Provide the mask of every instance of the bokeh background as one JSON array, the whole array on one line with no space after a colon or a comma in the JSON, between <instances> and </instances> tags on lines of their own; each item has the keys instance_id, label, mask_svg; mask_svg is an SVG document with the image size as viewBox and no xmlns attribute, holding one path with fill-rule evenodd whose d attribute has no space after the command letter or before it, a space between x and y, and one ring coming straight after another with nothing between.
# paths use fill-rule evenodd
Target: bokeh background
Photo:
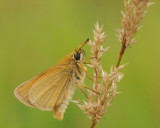
<instances>
[{"instance_id":1,"label":"bokeh background","mask_svg":"<svg viewBox=\"0 0 160 128\"><path fill-rule=\"evenodd\" d=\"M25 106L16 99L13 93L14 89L20 84L44 70L54 65L82 42L83 42L88 38L93 39L93 32L94 24L98 21L101 25L104 24L104 30L108 36L105 46L111 46L110 51L103 56L103 65L105 70L109 71L111 65L115 65L116 61L117 61L120 48L120 44L116 36L116 29L121 27L120 22L122 17L119 10L123 10L123 0L41 0L0 0L0 127L3 128L65 128L88 128L91 122L86 116L74 103L70 103L67 110L63 121L59 121L53 118L51 112L45 112ZM133 47L126 51L121 64L129 63L123 71L125 76L120 83L118 90L123 93L115 97L111 107L109 108L107 113L101 121L96 127L99 128L117 128L160 128L160 35L160 0L154 0L155 4L149 7L147 15L142 22L143 28L137 33L136 38L138 41ZM73 99L79 98L84 99L82 92L77 89ZM88 57L89 57L89 46L84 47ZM91 88L91 83L86 79L85 84Z\"/></svg>"}]
</instances>

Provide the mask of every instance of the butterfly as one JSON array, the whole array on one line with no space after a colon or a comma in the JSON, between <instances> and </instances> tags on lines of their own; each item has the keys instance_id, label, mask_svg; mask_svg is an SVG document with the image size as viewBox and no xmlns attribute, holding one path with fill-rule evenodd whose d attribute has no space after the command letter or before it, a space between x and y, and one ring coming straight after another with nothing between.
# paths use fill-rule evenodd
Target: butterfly
<instances>
[{"instance_id":1,"label":"butterfly","mask_svg":"<svg viewBox=\"0 0 160 128\"><path fill-rule=\"evenodd\" d=\"M88 38L83 45L81 44L78 49L76 49L70 54L64 58L64 59L54 66L51 67L32 78L18 86L14 91L14 93L18 100L19 100L26 105L30 107L36 108L45 111L54 111L53 113L54 117L60 120L62 120L64 115L64 113L69 103L72 99L73 94L75 89L75 87L81 85L78 83L83 83L84 80L86 75L86 68L84 65L85 53L83 49L82 51L82 47L90 40Z\"/></svg>"}]
</instances>

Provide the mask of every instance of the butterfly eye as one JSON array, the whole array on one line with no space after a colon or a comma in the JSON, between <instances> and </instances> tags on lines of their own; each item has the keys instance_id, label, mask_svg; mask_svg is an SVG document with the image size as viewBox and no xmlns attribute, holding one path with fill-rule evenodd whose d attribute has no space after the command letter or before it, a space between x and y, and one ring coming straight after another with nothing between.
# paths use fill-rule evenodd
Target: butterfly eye
<instances>
[{"instance_id":1,"label":"butterfly eye","mask_svg":"<svg viewBox=\"0 0 160 128\"><path fill-rule=\"evenodd\" d=\"M75 55L74 53L74 57L76 60L80 60L80 53L76 53Z\"/></svg>"}]
</instances>

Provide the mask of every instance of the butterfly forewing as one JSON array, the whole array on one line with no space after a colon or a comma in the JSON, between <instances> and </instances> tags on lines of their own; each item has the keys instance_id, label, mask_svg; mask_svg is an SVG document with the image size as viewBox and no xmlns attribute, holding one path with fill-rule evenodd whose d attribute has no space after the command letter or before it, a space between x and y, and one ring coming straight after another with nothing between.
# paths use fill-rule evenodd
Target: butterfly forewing
<instances>
[{"instance_id":1,"label":"butterfly forewing","mask_svg":"<svg viewBox=\"0 0 160 128\"><path fill-rule=\"evenodd\" d=\"M43 72L27 81L18 86L15 90L14 93L17 98L18 99L23 103L28 106L33 107L35 107L30 103L29 99L28 94L31 88L37 80L45 74L48 70L47 70Z\"/></svg>"},{"instance_id":2,"label":"butterfly forewing","mask_svg":"<svg viewBox=\"0 0 160 128\"><path fill-rule=\"evenodd\" d=\"M63 64L64 65L56 65L48 69L40 74L29 80L23 83L15 89L15 94L18 99L25 104L31 107L35 107L39 109L49 111L53 110L54 105L55 105L57 100L62 91L64 86L69 78L69 68L65 68L67 67Z\"/></svg>"},{"instance_id":3,"label":"butterfly forewing","mask_svg":"<svg viewBox=\"0 0 160 128\"><path fill-rule=\"evenodd\" d=\"M33 86L29 92L29 99L32 104L37 108L39 109L48 111L53 110L53 108L55 105L62 91L69 76L68 73L69 73L68 71L64 71L64 69L56 69L56 71L54 71L52 75L46 76L37 81L34 86Z\"/></svg>"}]
</instances>

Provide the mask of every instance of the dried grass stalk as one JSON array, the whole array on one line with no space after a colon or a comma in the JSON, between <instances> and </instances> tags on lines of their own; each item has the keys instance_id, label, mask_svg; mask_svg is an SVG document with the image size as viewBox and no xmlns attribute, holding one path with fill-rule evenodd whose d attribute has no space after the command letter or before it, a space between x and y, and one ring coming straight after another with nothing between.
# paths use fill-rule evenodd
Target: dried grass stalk
<instances>
[{"instance_id":1,"label":"dried grass stalk","mask_svg":"<svg viewBox=\"0 0 160 128\"><path fill-rule=\"evenodd\" d=\"M119 71L125 66L123 65L120 66L120 62L124 53L125 49L129 47L136 42L133 38L136 33L139 30L140 26L139 28L140 23L146 12L146 8L150 5L149 0L127 0L129 1L124 0L125 10L124 14L122 11L123 18L122 21L122 28L123 29L119 30L119 34L118 37L122 45L118 61L117 62L116 66L112 66L109 73L105 72L102 67L101 60L102 56L109 48L110 47L105 48L104 49L102 45L103 45L106 38L106 36L104 32L102 32L103 27L100 27L98 23L96 23L95 28L93 31L94 35L94 41L89 41L89 44L91 48L92 57L95 57L88 66L94 69L93 87L94 90L100 93L100 95L97 94L91 91L88 91L89 95L87 100L82 102L78 100L78 105L83 112L88 115L88 116L90 120L91 118L92 122L91 128L94 128L95 126L107 111L108 107L110 106L113 99L115 95L119 93L117 90L118 84L124 75ZM100 75L101 79L98 79Z\"/></svg>"},{"instance_id":2,"label":"dried grass stalk","mask_svg":"<svg viewBox=\"0 0 160 128\"><path fill-rule=\"evenodd\" d=\"M140 28L140 23L143 18L145 15L147 11L146 10L148 6L152 4L150 1L151 0L124 0L125 12L123 12L121 11L123 18L121 24L122 24L122 28L123 29L119 30L118 29L119 35L117 36L120 41L122 45L120 53L119 59L116 66L117 67L119 66L120 62L125 50L130 47L131 47L132 44L136 43L134 36L136 33L141 27Z\"/></svg>"}]
</instances>

